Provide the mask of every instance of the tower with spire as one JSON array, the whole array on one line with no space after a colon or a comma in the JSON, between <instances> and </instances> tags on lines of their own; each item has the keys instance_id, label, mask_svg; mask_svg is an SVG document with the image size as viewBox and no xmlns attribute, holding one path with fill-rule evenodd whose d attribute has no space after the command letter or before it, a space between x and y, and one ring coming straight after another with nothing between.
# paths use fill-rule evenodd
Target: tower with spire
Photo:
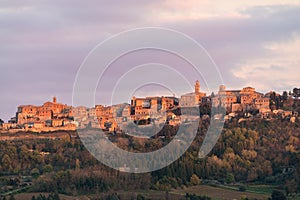
<instances>
[{"instance_id":1,"label":"tower with spire","mask_svg":"<svg viewBox=\"0 0 300 200\"><path fill-rule=\"evenodd\" d=\"M189 107L198 106L201 102L202 98L206 96L206 94L205 93L200 91L200 83L198 79L195 83L194 88L194 92L188 93L181 96L180 101L179 103L181 107Z\"/></svg>"},{"instance_id":2,"label":"tower with spire","mask_svg":"<svg viewBox=\"0 0 300 200\"><path fill-rule=\"evenodd\" d=\"M200 92L200 82L197 80L194 86L195 88L195 94L199 94Z\"/></svg>"}]
</instances>

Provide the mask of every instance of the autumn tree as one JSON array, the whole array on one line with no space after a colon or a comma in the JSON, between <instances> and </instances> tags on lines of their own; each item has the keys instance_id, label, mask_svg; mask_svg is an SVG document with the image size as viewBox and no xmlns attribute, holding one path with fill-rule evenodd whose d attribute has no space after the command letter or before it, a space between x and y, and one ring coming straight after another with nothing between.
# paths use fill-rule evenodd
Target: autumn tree
<instances>
[{"instance_id":1,"label":"autumn tree","mask_svg":"<svg viewBox=\"0 0 300 200\"><path fill-rule=\"evenodd\" d=\"M201 182L200 178L195 174L193 174L190 179L191 186L192 185L199 185Z\"/></svg>"}]
</instances>

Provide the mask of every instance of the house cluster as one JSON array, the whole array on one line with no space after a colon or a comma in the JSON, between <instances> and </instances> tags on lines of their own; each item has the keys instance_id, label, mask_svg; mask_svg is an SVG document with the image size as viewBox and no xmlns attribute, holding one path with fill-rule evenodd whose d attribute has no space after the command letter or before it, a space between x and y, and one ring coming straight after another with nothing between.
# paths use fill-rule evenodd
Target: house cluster
<instances>
[{"instance_id":1,"label":"house cluster","mask_svg":"<svg viewBox=\"0 0 300 200\"><path fill-rule=\"evenodd\" d=\"M246 112L252 110L259 110L260 113L270 112L271 111L269 107L270 103L270 96L255 91L255 88L250 87L246 87L241 90L226 90L226 87L223 85L219 87L219 90L217 95L211 98L214 105L212 106L216 106L220 105L226 109L228 113L237 112L241 111Z\"/></svg>"},{"instance_id":2,"label":"house cluster","mask_svg":"<svg viewBox=\"0 0 300 200\"><path fill-rule=\"evenodd\" d=\"M295 122L296 117L298 117L298 113L294 111L270 108L271 95L274 94L277 96L281 96L271 91L265 94L255 91L255 88L250 87L246 87L240 90L226 90L226 87L223 85L221 85L217 94L210 98L211 103L212 101L212 106L221 106L226 109L226 114L225 119L230 119L237 116L239 113L243 113L245 117L252 117L254 113L258 114L256 116L261 118L270 119L274 117L288 118L291 122ZM245 120L244 118L239 120Z\"/></svg>"},{"instance_id":3,"label":"house cluster","mask_svg":"<svg viewBox=\"0 0 300 200\"><path fill-rule=\"evenodd\" d=\"M92 107L93 113L88 114L83 110L92 110L82 107L82 112L78 113L74 113L74 118L78 123L78 128L84 128L88 127L105 129L111 131L116 130L120 128L120 124L126 125L129 121L133 121L137 124L141 124L146 125L150 124L154 120L158 123L164 123L169 118L170 123L174 123L179 122L179 119L173 114L172 110L178 108L179 102L178 98L174 97L153 97L137 98L133 96L130 104L124 103L110 106L96 105L94 109Z\"/></svg>"},{"instance_id":4,"label":"house cluster","mask_svg":"<svg viewBox=\"0 0 300 200\"><path fill-rule=\"evenodd\" d=\"M73 108L65 104L57 103L56 97L54 97L52 102L49 101L44 103L42 106L28 105L22 105L17 108L16 116L12 118L8 123L2 123L2 129L4 130L15 129L20 130L18 129L25 130L34 130L53 131L62 129L67 130L76 130L76 125L73 119Z\"/></svg>"},{"instance_id":5,"label":"house cluster","mask_svg":"<svg viewBox=\"0 0 300 200\"><path fill-rule=\"evenodd\" d=\"M140 125L147 125L153 123L161 124L166 122L171 125L175 125L181 123L179 108L186 108L198 106L204 103L211 103L213 107L222 107L226 109L227 119L234 116L239 112L246 113L255 110L262 116L266 117L271 114L276 114L287 115L292 114L291 111L273 110L270 109L270 97L271 93L263 94L250 87L246 87L240 90L227 90L225 86L220 86L217 95L206 96L206 93L200 91L200 82L196 81L194 87L194 91L190 93L184 94L179 98L172 96L162 96L146 97L140 98L133 96L131 100L130 104L126 103L108 106L96 105L92 108L88 108L83 106L74 107L59 103L58 104L55 96L52 102L45 102L42 106L26 105L22 105L18 107L16 114L8 123L2 123L0 129L5 130L17 129L28 130L50 131L61 130L76 130L76 128L100 128L112 131L120 128L120 124L125 124L130 121Z\"/></svg>"}]
</instances>

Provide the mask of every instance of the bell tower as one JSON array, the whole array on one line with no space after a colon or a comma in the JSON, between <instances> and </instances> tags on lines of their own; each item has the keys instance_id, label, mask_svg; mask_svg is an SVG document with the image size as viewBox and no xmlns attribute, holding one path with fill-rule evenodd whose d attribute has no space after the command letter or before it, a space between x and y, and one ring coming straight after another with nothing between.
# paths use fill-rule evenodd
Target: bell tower
<instances>
[{"instance_id":1,"label":"bell tower","mask_svg":"<svg viewBox=\"0 0 300 200\"><path fill-rule=\"evenodd\" d=\"M200 92L200 82L197 80L195 84L195 94L199 94Z\"/></svg>"}]
</instances>

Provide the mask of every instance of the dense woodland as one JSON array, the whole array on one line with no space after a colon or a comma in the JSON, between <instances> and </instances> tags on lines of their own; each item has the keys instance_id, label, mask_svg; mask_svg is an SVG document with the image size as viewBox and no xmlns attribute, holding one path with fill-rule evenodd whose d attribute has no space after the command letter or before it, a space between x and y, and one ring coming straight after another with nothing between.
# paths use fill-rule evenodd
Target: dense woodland
<instances>
[{"instance_id":1,"label":"dense woodland","mask_svg":"<svg viewBox=\"0 0 300 200\"><path fill-rule=\"evenodd\" d=\"M0 171L2 176L13 174L19 175L30 175L34 177L33 185L30 189L34 191L60 192L69 194L94 193L103 191L123 189L153 189L164 190L171 187L177 187L184 185L197 184L197 178L204 180L216 180L222 183L232 183L237 182L245 184L255 182L275 184L280 186L290 193L299 191L299 176L300 170L299 165L300 157L299 153L300 143L299 139L300 131L300 125L299 121L292 123L286 120L277 119L269 121L259 119L239 124L235 121L227 123L222 135L211 153L204 159L197 158L198 150L207 127L207 121L201 121L198 135L193 144L183 156L172 164L165 168L148 174L128 174L119 172L102 165L88 152L78 139L70 141L66 140L29 140L5 142L0 142L0 156L1 160ZM145 148L141 143L132 139L127 139L131 147L138 148ZM158 137L156 144L163 141ZM50 152L42 156L40 152Z\"/></svg>"},{"instance_id":2,"label":"dense woodland","mask_svg":"<svg viewBox=\"0 0 300 200\"><path fill-rule=\"evenodd\" d=\"M204 159L198 159L198 151L210 122L209 118L200 119L198 133L193 143L185 154L179 159L170 165L160 170L145 174L136 174L122 173L107 167L97 161L86 149L78 138L62 140L36 140L0 141L0 177L15 175L19 177L14 179L0 179L0 188L10 185L20 187L27 182L22 177L31 177L32 186L28 187L28 191L39 192L55 192L73 195L111 191L139 189L167 190L183 186L196 185L203 183L240 184L241 189L251 183L272 184L289 194L300 192L300 143L299 139L300 133L300 125L299 118L293 123L287 118L275 117L269 120L254 118L238 123L238 117L226 122L221 136L210 154ZM126 135L110 135L109 138L121 148L128 150L141 151L158 149L167 144L176 133L177 127L166 125L160 133L167 137L156 137L149 141L144 142ZM299 110L299 102L294 99L274 95L270 105L280 108L288 107ZM201 112L205 112L206 108L201 108Z\"/></svg>"}]
</instances>

